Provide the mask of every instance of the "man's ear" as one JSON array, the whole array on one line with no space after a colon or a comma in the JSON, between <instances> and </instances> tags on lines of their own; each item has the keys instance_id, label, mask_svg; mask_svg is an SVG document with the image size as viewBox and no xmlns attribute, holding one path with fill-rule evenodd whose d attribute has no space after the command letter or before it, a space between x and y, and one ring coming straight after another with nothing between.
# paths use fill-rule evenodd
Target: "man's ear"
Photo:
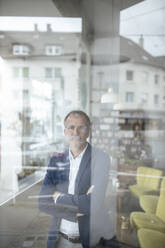
<instances>
[{"instance_id":1,"label":"man's ear","mask_svg":"<svg viewBox=\"0 0 165 248\"><path fill-rule=\"evenodd\" d=\"M66 128L64 128L64 135L66 135Z\"/></svg>"},{"instance_id":2,"label":"man's ear","mask_svg":"<svg viewBox=\"0 0 165 248\"><path fill-rule=\"evenodd\" d=\"M89 127L88 132L88 138L90 136L91 132L91 127Z\"/></svg>"}]
</instances>

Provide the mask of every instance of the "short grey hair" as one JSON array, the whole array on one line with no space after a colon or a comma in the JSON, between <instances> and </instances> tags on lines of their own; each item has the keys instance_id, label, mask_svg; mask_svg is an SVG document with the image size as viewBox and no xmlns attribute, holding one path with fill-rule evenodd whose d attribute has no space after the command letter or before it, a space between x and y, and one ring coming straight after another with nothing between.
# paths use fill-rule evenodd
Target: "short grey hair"
<instances>
[{"instance_id":1,"label":"short grey hair","mask_svg":"<svg viewBox=\"0 0 165 248\"><path fill-rule=\"evenodd\" d=\"M73 114L74 115L78 115L83 116L86 121L86 122L89 128L91 126L91 122L89 117L84 111L78 110L72 110L74 111L70 111L66 116L64 119L64 126L69 116Z\"/></svg>"}]
</instances>

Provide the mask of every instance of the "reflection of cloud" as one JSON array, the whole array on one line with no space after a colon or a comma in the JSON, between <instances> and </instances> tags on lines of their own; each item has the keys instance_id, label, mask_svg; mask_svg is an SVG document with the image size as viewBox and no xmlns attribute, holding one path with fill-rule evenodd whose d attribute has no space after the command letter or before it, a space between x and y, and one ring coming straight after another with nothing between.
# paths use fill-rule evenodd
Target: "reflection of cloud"
<instances>
[{"instance_id":1,"label":"reflection of cloud","mask_svg":"<svg viewBox=\"0 0 165 248\"><path fill-rule=\"evenodd\" d=\"M143 34L145 39L144 44L144 48L151 54L156 56L165 55L165 5L164 0L160 0L156 1L152 0L147 0L145 1L140 3L121 12L121 22L120 31L121 35L125 36L133 40L138 43L141 34Z\"/></svg>"}]
</instances>

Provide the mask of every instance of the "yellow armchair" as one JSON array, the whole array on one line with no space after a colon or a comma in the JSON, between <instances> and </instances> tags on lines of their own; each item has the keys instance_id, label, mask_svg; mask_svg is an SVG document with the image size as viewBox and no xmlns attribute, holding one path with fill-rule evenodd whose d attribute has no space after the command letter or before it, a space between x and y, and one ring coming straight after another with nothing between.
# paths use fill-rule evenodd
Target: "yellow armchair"
<instances>
[{"instance_id":1,"label":"yellow armchair","mask_svg":"<svg viewBox=\"0 0 165 248\"><path fill-rule=\"evenodd\" d=\"M140 206L145 212L155 214L156 212L156 210L158 202L159 196L153 195L142 195L140 198L139 203L140 201Z\"/></svg>"},{"instance_id":2,"label":"yellow armchair","mask_svg":"<svg viewBox=\"0 0 165 248\"><path fill-rule=\"evenodd\" d=\"M132 212L130 216L130 219L131 225L137 229L144 228L155 230L165 233L165 212L164 208L165 204L165 177L162 181L161 185L160 194L156 210L156 214L147 213L141 212Z\"/></svg>"},{"instance_id":3,"label":"yellow armchair","mask_svg":"<svg viewBox=\"0 0 165 248\"><path fill-rule=\"evenodd\" d=\"M140 166L137 170L137 184L129 186L129 189L134 196L138 198L143 195L154 195L158 194L158 192L162 175L163 175L163 171L153 168L146 167Z\"/></svg>"},{"instance_id":4,"label":"yellow armchair","mask_svg":"<svg viewBox=\"0 0 165 248\"><path fill-rule=\"evenodd\" d=\"M165 233L163 233L156 231L148 229L142 228L138 230L138 237L139 243L141 248L165 248Z\"/></svg>"}]
</instances>

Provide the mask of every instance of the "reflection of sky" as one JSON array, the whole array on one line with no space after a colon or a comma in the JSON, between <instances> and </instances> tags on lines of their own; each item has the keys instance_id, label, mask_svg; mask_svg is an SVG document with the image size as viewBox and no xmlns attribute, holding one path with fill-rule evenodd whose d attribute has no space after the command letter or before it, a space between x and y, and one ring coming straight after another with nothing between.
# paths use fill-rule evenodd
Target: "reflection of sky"
<instances>
[{"instance_id":1,"label":"reflection of sky","mask_svg":"<svg viewBox=\"0 0 165 248\"><path fill-rule=\"evenodd\" d=\"M120 12L121 13L120 34L129 38L135 41L136 42L138 42L139 36L136 36L143 34L144 36L144 48L150 53L155 56L158 56L165 55L165 1L163 0L147 0L133 6Z\"/></svg>"},{"instance_id":2,"label":"reflection of sky","mask_svg":"<svg viewBox=\"0 0 165 248\"><path fill-rule=\"evenodd\" d=\"M38 26L38 30L42 32L45 32L47 29L47 24L51 24L51 27L52 31L57 32L81 32L82 27L81 26L81 18L67 18L59 17L55 18L45 17L0 17L0 31L34 31L34 24L37 24Z\"/></svg>"}]
</instances>

